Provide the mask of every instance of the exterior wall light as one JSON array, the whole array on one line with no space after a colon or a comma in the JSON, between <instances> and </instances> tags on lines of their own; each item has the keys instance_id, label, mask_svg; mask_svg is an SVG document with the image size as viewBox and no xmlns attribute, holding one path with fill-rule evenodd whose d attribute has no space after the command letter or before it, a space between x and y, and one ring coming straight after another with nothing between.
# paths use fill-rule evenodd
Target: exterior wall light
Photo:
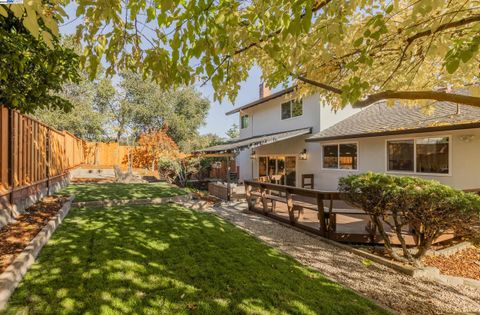
<instances>
[{"instance_id":1,"label":"exterior wall light","mask_svg":"<svg viewBox=\"0 0 480 315\"><path fill-rule=\"evenodd\" d=\"M464 142L468 143L474 140L475 140L475 136L473 135L463 135L459 137L460 140Z\"/></svg>"},{"instance_id":2,"label":"exterior wall light","mask_svg":"<svg viewBox=\"0 0 480 315\"><path fill-rule=\"evenodd\" d=\"M256 152L254 151L252 151L250 157L253 161L254 160L256 159Z\"/></svg>"},{"instance_id":3,"label":"exterior wall light","mask_svg":"<svg viewBox=\"0 0 480 315\"><path fill-rule=\"evenodd\" d=\"M300 151L299 158L301 160L307 160L307 151L305 148L301 153Z\"/></svg>"}]
</instances>

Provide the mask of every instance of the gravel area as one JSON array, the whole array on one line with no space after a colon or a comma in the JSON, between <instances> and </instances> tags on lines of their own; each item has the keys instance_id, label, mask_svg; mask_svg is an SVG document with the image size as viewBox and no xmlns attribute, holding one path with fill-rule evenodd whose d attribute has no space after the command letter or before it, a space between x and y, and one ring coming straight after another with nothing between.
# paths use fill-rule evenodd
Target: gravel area
<instances>
[{"instance_id":1,"label":"gravel area","mask_svg":"<svg viewBox=\"0 0 480 315\"><path fill-rule=\"evenodd\" d=\"M480 290L466 286L447 285L424 279L413 278L376 263L366 264L362 263L364 258L325 242L320 239L301 232L262 216L248 212L246 203L233 203L211 208L210 210L269 244L292 256L305 265L311 266L330 278L402 314L440 314L466 312L480 312Z\"/></svg>"}]
</instances>

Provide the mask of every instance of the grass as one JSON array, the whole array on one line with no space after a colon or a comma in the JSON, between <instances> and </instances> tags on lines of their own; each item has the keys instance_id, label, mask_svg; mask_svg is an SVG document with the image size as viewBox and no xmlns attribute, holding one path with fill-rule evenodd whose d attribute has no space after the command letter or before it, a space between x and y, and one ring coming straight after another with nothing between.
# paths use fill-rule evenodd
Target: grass
<instances>
[{"instance_id":1,"label":"grass","mask_svg":"<svg viewBox=\"0 0 480 315\"><path fill-rule=\"evenodd\" d=\"M146 206L127 206L107 208L74 208L47 245L12 297L7 310L7 314L85 314L115 314L126 313L149 314L387 314L384 310L349 290L328 280L320 274L303 266L291 258L271 248L234 226L211 214L200 213L172 204Z\"/></svg>"},{"instance_id":2,"label":"grass","mask_svg":"<svg viewBox=\"0 0 480 315\"><path fill-rule=\"evenodd\" d=\"M159 183L132 184L114 183L107 183L99 184L95 183L89 184L72 184L60 191L60 193L71 194L75 195L75 201L92 201L99 200L140 199L164 197L168 197L186 194L187 191L166 183L161 182Z\"/></svg>"}]
</instances>

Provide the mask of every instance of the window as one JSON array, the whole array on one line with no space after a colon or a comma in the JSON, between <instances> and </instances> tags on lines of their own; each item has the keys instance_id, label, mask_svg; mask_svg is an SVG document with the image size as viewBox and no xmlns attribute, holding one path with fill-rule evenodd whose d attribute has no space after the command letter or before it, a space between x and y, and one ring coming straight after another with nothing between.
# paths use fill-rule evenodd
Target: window
<instances>
[{"instance_id":1,"label":"window","mask_svg":"<svg viewBox=\"0 0 480 315\"><path fill-rule=\"evenodd\" d=\"M357 144L336 144L332 145L323 145L323 168L330 169L344 169L357 170L357 155L358 157L357 149Z\"/></svg>"},{"instance_id":2,"label":"window","mask_svg":"<svg viewBox=\"0 0 480 315\"><path fill-rule=\"evenodd\" d=\"M414 171L414 140L399 140L397 141L387 141L388 159L388 171Z\"/></svg>"},{"instance_id":3,"label":"window","mask_svg":"<svg viewBox=\"0 0 480 315\"><path fill-rule=\"evenodd\" d=\"M301 101L296 101L292 100L281 105L281 116L282 120L284 119L288 119L293 117L297 117L303 115L303 105Z\"/></svg>"},{"instance_id":4,"label":"window","mask_svg":"<svg viewBox=\"0 0 480 315\"><path fill-rule=\"evenodd\" d=\"M249 117L248 115L244 115L240 117L240 128L243 129L247 128L249 123Z\"/></svg>"},{"instance_id":5,"label":"window","mask_svg":"<svg viewBox=\"0 0 480 315\"><path fill-rule=\"evenodd\" d=\"M431 137L429 138L422 138L403 140L397 140L387 141L387 154L388 158L387 171L403 171L420 173L445 174L449 174L449 137Z\"/></svg>"},{"instance_id":6,"label":"window","mask_svg":"<svg viewBox=\"0 0 480 315\"><path fill-rule=\"evenodd\" d=\"M430 173L449 174L449 137L444 137L442 138L431 138L417 139L416 144L416 168L417 172L422 173Z\"/></svg>"}]
</instances>

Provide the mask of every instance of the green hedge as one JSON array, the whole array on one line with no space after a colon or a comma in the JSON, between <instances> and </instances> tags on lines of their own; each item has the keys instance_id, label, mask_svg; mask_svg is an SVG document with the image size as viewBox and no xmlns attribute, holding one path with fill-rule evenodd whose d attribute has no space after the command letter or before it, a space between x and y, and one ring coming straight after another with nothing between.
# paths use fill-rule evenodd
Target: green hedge
<instances>
[{"instance_id":1,"label":"green hedge","mask_svg":"<svg viewBox=\"0 0 480 315\"><path fill-rule=\"evenodd\" d=\"M385 240L387 249L391 247L388 241L387 233L383 231L383 227L390 226L402 243L405 230L409 229L418 236L419 241L417 253L413 254L404 247L404 256L395 258L417 264L419 260L431 246L432 242L443 233L453 231L459 235L472 236L479 233L480 199L478 195L457 190L433 180L426 180L421 178L408 176L396 176L379 173L365 173L341 178L339 182L339 190L343 193L346 200L352 204L361 208L369 214L373 222L379 224L379 232Z\"/></svg>"}]
</instances>

